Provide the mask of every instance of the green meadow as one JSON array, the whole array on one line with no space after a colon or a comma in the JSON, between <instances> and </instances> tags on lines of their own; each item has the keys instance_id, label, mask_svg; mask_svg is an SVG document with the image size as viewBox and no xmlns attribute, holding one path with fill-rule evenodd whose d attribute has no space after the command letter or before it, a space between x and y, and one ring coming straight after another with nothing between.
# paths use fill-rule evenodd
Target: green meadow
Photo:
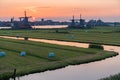
<instances>
[{"instance_id":1,"label":"green meadow","mask_svg":"<svg viewBox=\"0 0 120 80\"><path fill-rule=\"evenodd\" d=\"M59 29L58 30L57 34L56 31L57 29L47 29L31 30L0 30L0 35L12 36L16 36L18 33L21 37L25 37L25 36L33 38L37 38L52 39L57 40L72 41L80 42L91 43L107 44L112 45L118 45L119 47L120 43L120 27L95 27L91 29ZM74 35L74 37L71 36Z\"/></svg>"},{"instance_id":2,"label":"green meadow","mask_svg":"<svg viewBox=\"0 0 120 80\"><path fill-rule=\"evenodd\" d=\"M72 65L77 64L86 63L98 60L105 59L106 57L110 57L116 55L118 55L117 54L113 52L109 52L98 49L90 49L80 48L64 46L48 44L46 43L41 43L29 41L14 40L10 39L0 39L0 51L2 51L6 52L6 56L4 57L0 57L0 79L3 79L8 78L13 76L13 70L16 69L17 69L17 76L23 75L36 72L41 72L43 71L55 69L67 66L68 65ZM49 58L48 56L49 52L53 52L55 53L55 57L53 58ZM20 52L23 51L27 52L27 55L23 57L24 56L20 56Z\"/></svg>"},{"instance_id":3,"label":"green meadow","mask_svg":"<svg viewBox=\"0 0 120 80\"><path fill-rule=\"evenodd\" d=\"M2 51L6 52L6 56L2 57L0 57L0 80L5 80L5 78L8 78L13 77L13 70L16 69L17 69L17 74L15 75L19 76L32 73L45 71L47 70L51 70L64 67L70 65L81 64L95 61L100 60L117 55L118 54L114 52L110 52L99 49L89 48L81 48L66 46L57 45L45 43L36 42L23 40L24 41L20 40L6 39L0 38L0 51ZM20 37L25 37L38 38L51 39L69 41L74 41L81 42L96 43L103 44L116 45L120 45L120 39L119 34L120 36L119 30L120 28L118 27L115 28L115 29L112 27L107 28L109 27L101 28L103 27L97 27L99 28L88 29L80 30L82 29L76 30L78 29L59 29L57 33L56 34L56 30L51 29L37 30L0 30L0 35L9 36L15 36L19 33ZM48 56L50 52L54 52L55 53L55 57L53 58L51 58ZM20 56L20 52L22 51L24 51L28 54L25 56ZM71 35L74 35L74 38L71 37Z\"/></svg>"}]
</instances>

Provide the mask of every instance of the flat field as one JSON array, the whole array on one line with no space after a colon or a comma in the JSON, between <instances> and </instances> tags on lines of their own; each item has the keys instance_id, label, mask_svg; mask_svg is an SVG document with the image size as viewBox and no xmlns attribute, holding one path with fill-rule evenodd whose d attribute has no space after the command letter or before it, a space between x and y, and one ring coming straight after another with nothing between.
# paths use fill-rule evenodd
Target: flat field
<instances>
[{"instance_id":1,"label":"flat field","mask_svg":"<svg viewBox=\"0 0 120 80\"><path fill-rule=\"evenodd\" d=\"M44 43L29 41L16 40L10 39L6 39L0 38L0 51L2 51L6 52L6 56L4 57L0 57L0 80L5 80L5 78L8 78L13 76L13 70L16 69L17 69L17 76L28 74L32 73L45 71L47 70L51 70L63 67L70 65L86 63L103 59L105 59L105 58L117 55L117 54L113 52L109 52L105 51L99 49L81 48L66 46L56 45ZM49 29L43 30L0 30L0 36L15 36L19 34L21 38L22 37L41 38L47 39L51 39L69 41L83 42L94 43L104 44L115 45L120 45L120 31L119 33L120 27L114 27L116 28L110 27L104 27L106 28L100 27L96 27L98 28L88 29L83 29L85 30L77 29L59 29L57 34L55 28L54 30ZM49 56L48 56L50 52L54 52L55 53L55 57L53 58L49 58ZM20 52L23 51L24 51L28 54L24 57L20 56Z\"/></svg>"},{"instance_id":2,"label":"flat field","mask_svg":"<svg viewBox=\"0 0 120 80\"><path fill-rule=\"evenodd\" d=\"M21 37L25 37L25 36L33 38L37 38L52 39L57 40L72 41L81 42L92 43L107 44L112 45L116 45L120 46L120 27L95 27L91 29L58 29L58 32L56 32L56 29L47 29L31 30L0 30L0 35L11 36L16 36L18 33L20 36Z\"/></svg>"},{"instance_id":3,"label":"flat field","mask_svg":"<svg viewBox=\"0 0 120 80\"><path fill-rule=\"evenodd\" d=\"M4 39L0 38L0 51L2 51L6 52L6 56L4 57L0 57L0 78L1 80L7 78L12 77L13 75L13 70L16 69L17 69L17 76L22 75L28 74L31 73L44 71L48 70L55 69L67 66L67 65L80 64L94 61L104 59L108 57L110 57L116 55L118 55L113 52L109 52L97 49L90 49L80 48L65 46L55 45L44 43L43 43L28 41L15 40L9 39ZM55 57L53 58L49 58L48 55L50 52L54 52L55 53ZM28 54L24 57L20 56L20 52L22 51L24 51Z\"/></svg>"}]
</instances>

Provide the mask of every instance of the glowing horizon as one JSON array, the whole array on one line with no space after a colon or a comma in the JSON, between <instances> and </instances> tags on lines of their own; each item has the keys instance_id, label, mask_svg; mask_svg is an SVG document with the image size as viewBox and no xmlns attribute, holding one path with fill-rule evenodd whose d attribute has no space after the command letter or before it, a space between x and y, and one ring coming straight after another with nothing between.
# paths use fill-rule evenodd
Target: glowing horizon
<instances>
[{"instance_id":1,"label":"glowing horizon","mask_svg":"<svg viewBox=\"0 0 120 80\"><path fill-rule=\"evenodd\" d=\"M81 13L85 19L100 18L110 21L119 21L120 23L120 1L118 0L82 0L84 1L78 0L18 0L0 0L0 10L1 8L0 18L9 18L13 16L15 17L19 17L24 15L23 13L26 9L28 17L29 16L33 16L35 18L43 18L58 19L58 20L63 18L64 19L70 19L72 15L75 15L77 19Z\"/></svg>"}]
</instances>

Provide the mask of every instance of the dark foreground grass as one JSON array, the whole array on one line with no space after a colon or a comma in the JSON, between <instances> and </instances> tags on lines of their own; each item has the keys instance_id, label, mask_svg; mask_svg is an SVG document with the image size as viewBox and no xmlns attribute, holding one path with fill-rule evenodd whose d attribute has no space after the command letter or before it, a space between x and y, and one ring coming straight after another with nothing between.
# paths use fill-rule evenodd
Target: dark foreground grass
<instances>
[{"instance_id":1,"label":"dark foreground grass","mask_svg":"<svg viewBox=\"0 0 120 80\"><path fill-rule=\"evenodd\" d=\"M5 78L8 78L13 77L13 70L16 69L17 69L17 74L15 75L19 76L32 73L45 71L47 70L51 70L64 67L70 65L86 63L95 61L107 58L107 57L111 57L117 55L117 53L104 51L103 50L93 49L88 49L72 47L67 46L55 45L51 44L43 43L28 41L15 40L9 39L4 39L0 38L0 51L4 51L6 52L6 56L4 57L0 57L0 80L5 80ZM20 52L22 51L26 51L27 52L27 56L24 57L20 56ZM55 57L53 58L49 58L48 56L49 52L53 52L55 53Z\"/></svg>"},{"instance_id":2,"label":"dark foreground grass","mask_svg":"<svg viewBox=\"0 0 120 80\"><path fill-rule=\"evenodd\" d=\"M114 75L107 78L99 79L102 80L120 80L120 73L115 75Z\"/></svg>"},{"instance_id":3,"label":"dark foreground grass","mask_svg":"<svg viewBox=\"0 0 120 80\"><path fill-rule=\"evenodd\" d=\"M37 38L52 39L56 40L71 41L81 42L90 43L96 43L103 44L112 45L116 45L120 46L120 27L95 27L91 29L57 29L60 31L56 33L56 30L52 29L40 30L0 30L0 35L12 36L16 36L18 34L21 36L19 37L23 37L27 36L33 38ZM74 37L71 36L74 35Z\"/></svg>"}]
</instances>

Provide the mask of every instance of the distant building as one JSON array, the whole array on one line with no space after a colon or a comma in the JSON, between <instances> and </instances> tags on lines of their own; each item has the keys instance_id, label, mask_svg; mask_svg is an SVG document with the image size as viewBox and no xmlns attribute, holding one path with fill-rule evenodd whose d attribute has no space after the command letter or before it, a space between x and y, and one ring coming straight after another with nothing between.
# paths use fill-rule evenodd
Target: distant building
<instances>
[{"instance_id":1,"label":"distant building","mask_svg":"<svg viewBox=\"0 0 120 80\"><path fill-rule=\"evenodd\" d=\"M26 16L26 10L25 12L25 16L23 17L19 17L20 21L14 21L14 18L11 18L11 25L12 29L31 29L32 28L28 20L29 18L31 18Z\"/></svg>"},{"instance_id":2,"label":"distant building","mask_svg":"<svg viewBox=\"0 0 120 80\"><path fill-rule=\"evenodd\" d=\"M0 21L0 26L3 26L3 22Z\"/></svg>"},{"instance_id":3,"label":"distant building","mask_svg":"<svg viewBox=\"0 0 120 80\"><path fill-rule=\"evenodd\" d=\"M70 22L69 28L72 28L76 26L76 21L75 23L74 15L72 19L71 20L71 24Z\"/></svg>"},{"instance_id":4,"label":"distant building","mask_svg":"<svg viewBox=\"0 0 120 80\"><path fill-rule=\"evenodd\" d=\"M41 22L44 22L44 18L43 19L42 17Z\"/></svg>"},{"instance_id":5,"label":"distant building","mask_svg":"<svg viewBox=\"0 0 120 80\"><path fill-rule=\"evenodd\" d=\"M120 26L120 22L114 22L114 26Z\"/></svg>"},{"instance_id":6,"label":"distant building","mask_svg":"<svg viewBox=\"0 0 120 80\"><path fill-rule=\"evenodd\" d=\"M85 19L82 19L80 14L80 19L76 20L78 19L74 19L74 15L73 18L72 17L71 22L68 26L68 28L85 28Z\"/></svg>"},{"instance_id":7,"label":"distant building","mask_svg":"<svg viewBox=\"0 0 120 80\"><path fill-rule=\"evenodd\" d=\"M99 19L100 20L92 20L94 19L90 20L87 22L87 26L89 27L102 26L106 26L106 23Z\"/></svg>"},{"instance_id":8,"label":"distant building","mask_svg":"<svg viewBox=\"0 0 120 80\"><path fill-rule=\"evenodd\" d=\"M89 27L91 27L94 26L92 27L96 26L96 20L89 20L87 23L88 28Z\"/></svg>"},{"instance_id":9,"label":"distant building","mask_svg":"<svg viewBox=\"0 0 120 80\"><path fill-rule=\"evenodd\" d=\"M10 22L8 21L0 21L0 26L3 27L9 27L10 26Z\"/></svg>"},{"instance_id":10,"label":"distant building","mask_svg":"<svg viewBox=\"0 0 120 80\"><path fill-rule=\"evenodd\" d=\"M105 26L105 23L101 20L100 19L96 21L96 26Z\"/></svg>"},{"instance_id":11,"label":"distant building","mask_svg":"<svg viewBox=\"0 0 120 80\"><path fill-rule=\"evenodd\" d=\"M104 23L108 26L120 26L120 22L106 22Z\"/></svg>"},{"instance_id":12,"label":"distant building","mask_svg":"<svg viewBox=\"0 0 120 80\"><path fill-rule=\"evenodd\" d=\"M86 27L85 26L85 19L82 19L80 14L79 26L82 28Z\"/></svg>"},{"instance_id":13,"label":"distant building","mask_svg":"<svg viewBox=\"0 0 120 80\"><path fill-rule=\"evenodd\" d=\"M0 26L2 26L2 22L0 20Z\"/></svg>"},{"instance_id":14,"label":"distant building","mask_svg":"<svg viewBox=\"0 0 120 80\"><path fill-rule=\"evenodd\" d=\"M45 20L43 17L40 21L36 21L31 23L33 25L68 25L70 23L68 22L62 22L50 20Z\"/></svg>"}]
</instances>

